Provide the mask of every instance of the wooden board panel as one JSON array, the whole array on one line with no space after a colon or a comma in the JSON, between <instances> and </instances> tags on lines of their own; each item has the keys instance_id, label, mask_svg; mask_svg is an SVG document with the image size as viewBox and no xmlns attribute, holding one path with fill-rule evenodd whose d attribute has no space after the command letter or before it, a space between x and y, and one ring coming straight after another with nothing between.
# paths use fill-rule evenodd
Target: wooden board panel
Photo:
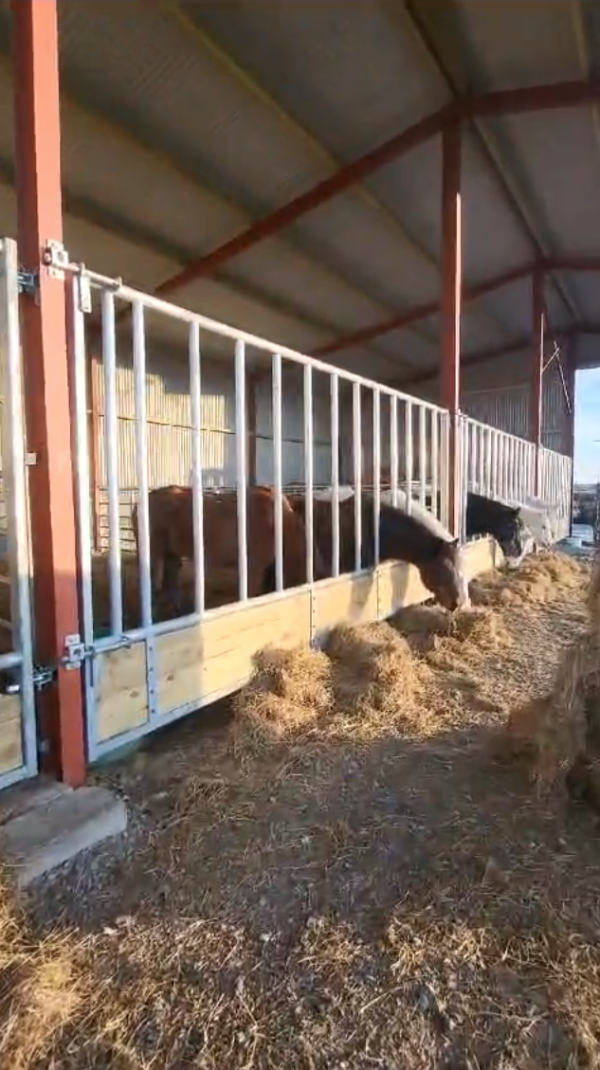
<instances>
[{"instance_id":1,"label":"wooden board panel","mask_svg":"<svg viewBox=\"0 0 600 1070\"><path fill-rule=\"evenodd\" d=\"M311 636L311 596L308 590L255 606L250 605L177 632L158 637L155 643L155 666L158 709L163 715L186 704L206 702L210 695L234 692L250 678L253 670L253 658L257 651L271 645L288 648L309 643Z\"/></svg>"},{"instance_id":2,"label":"wooden board panel","mask_svg":"<svg viewBox=\"0 0 600 1070\"><path fill-rule=\"evenodd\" d=\"M148 720L149 714L146 673L146 644L142 641L130 647L99 653L94 660L95 713L96 725L96 738L101 742L141 726Z\"/></svg>"},{"instance_id":3,"label":"wooden board panel","mask_svg":"<svg viewBox=\"0 0 600 1070\"><path fill-rule=\"evenodd\" d=\"M466 574L470 580L495 568L500 568L505 561L502 552L496 541L490 537L485 537L466 545L463 549L463 555Z\"/></svg>"},{"instance_id":4,"label":"wooden board panel","mask_svg":"<svg viewBox=\"0 0 600 1070\"><path fill-rule=\"evenodd\" d=\"M417 569L402 563L383 563L378 569L379 603L379 619L385 619L405 606L418 604L430 598L431 594L423 584Z\"/></svg>"},{"instance_id":5,"label":"wooden board panel","mask_svg":"<svg viewBox=\"0 0 600 1070\"><path fill-rule=\"evenodd\" d=\"M374 572L355 578L343 576L333 581L326 581L316 586L314 594L313 621L315 634L319 635L343 623L358 624L378 620L378 585L376 573Z\"/></svg>"},{"instance_id":6,"label":"wooden board panel","mask_svg":"<svg viewBox=\"0 0 600 1070\"><path fill-rule=\"evenodd\" d=\"M12 770L17 769L23 764L24 759L22 743L22 726L21 701L19 695L8 696L0 695L0 774L6 773Z\"/></svg>"}]
</instances>

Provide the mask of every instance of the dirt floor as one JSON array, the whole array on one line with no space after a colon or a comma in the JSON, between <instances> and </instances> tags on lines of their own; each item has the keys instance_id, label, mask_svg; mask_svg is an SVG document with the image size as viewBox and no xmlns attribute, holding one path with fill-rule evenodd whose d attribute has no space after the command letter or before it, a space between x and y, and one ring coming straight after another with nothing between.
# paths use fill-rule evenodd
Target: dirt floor
<instances>
[{"instance_id":1,"label":"dirt floor","mask_svg":"<svg viewBox=\"0 0 600 1070\"><path fill-rule=\"evenodd\" d=\"M477 608L452 622L434 608L407 611L390 624L338 633L328 652L263 656L255 684L237 701L234 722L223 724L226 711L174 728L137 757L96 777L127 797L131 814L128 837L80 860L34 890L17 914L7 889L0 917L0 1065L16 1070L111 1068L120 1070L482 1070L575 1070L600 1066L600 831L595 811L557 795L537 798L522 770L497 756L508 714L529 697L548 692L558 660L586 626L584 596L590 570L557 554L545 554L509 578L496 575L474 585Z\"/></svg>"}]
</instances>

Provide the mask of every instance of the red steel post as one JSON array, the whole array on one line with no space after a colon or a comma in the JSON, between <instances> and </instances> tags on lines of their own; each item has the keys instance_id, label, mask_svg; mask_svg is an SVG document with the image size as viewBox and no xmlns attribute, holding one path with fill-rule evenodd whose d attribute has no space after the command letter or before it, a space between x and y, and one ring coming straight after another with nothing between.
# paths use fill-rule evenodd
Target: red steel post
<instances>
[{"instance_id":1,"label":"red steel post","mask_svg":"<svg viewBox=\"0 0 600 1070\"><path fill-rule=\"evenodd\" d=\"M535 497L539 496L540 488L540 449L542 442L542 396L544 356L545 315L544 292L544 271L540 269L535 271L532 280L532 338L533 346L529 403L529 438L535 445L533 491Z\"/></svg>"},{"instance_id":2,"label":"red steel post","mask_svg":"<svg viewBox=\"0 0 600 1070\"><path fill-rule=\"evenodd\" d=\"M34 569L35 651L40 663L54 664L64 655L66 636L79 633L75 512L64 281L53 278L41 263L42 248L48 240L62 241L61 152L59 94L57 0L12 0L18 231L20 261L27 270L39 269L39 297L23 297L22 320L28 447L36 456L36 464L30 469L32 546ZM42 731L48 738L47 768L74 787L86 779L81 672L59 666L54 685L41 693L40 718Z\"/></svg>"},{"instance_id":3,"label":"red steel post","mask_svg":"<svg viewBox=\"0 0 600 1070\"><path fill-rule=\"evenodd\" d=\"M576 356L576 338L572 338L564 355L565 375L566 385L570 401L570 407L565 406L565 432L564 451L571 461L571 466L569 508L569 530L572 535L573 511L574 472L575 422Z\"/></svg>"},{"instance_id":4,"label":"red steel post","mask_svg":"<svg viewBox=\"0 0 600 1070\"><path fill-rule=\"evenodd\" d=\"M449 483L448 492L450 528L454 535L458 537L460 530L459 412L460 404L460 345L462 270L461 144L461 126L456 123L444 130L442 137L443 158L442 163L442 268L440 402L450 413L450 442L448 472Z\"/></svg>"}]
</instances>

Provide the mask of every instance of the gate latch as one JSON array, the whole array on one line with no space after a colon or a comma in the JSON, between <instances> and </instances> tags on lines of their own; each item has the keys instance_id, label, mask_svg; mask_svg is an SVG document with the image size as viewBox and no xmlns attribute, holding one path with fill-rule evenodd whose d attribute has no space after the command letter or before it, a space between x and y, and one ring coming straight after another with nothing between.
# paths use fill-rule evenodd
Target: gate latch
<instances>
[{"instance_id":1,"label":"gate latch","mask_svg":"<svg viewBox=\"0 0 600 1070\"><path fill-rule=\"evenodd\" d=\"M79 634L74 634L66 636L65 643L65 653L60 660L61 665L68 670L76 670L81 668L88 655L88 651Z\"/></svg>"},{"instance_id":2,"label":"gate latch","mask_svg":"<svg viewBox=\"0 0 600 1070\"><path fill-rule=\"evenodd\" d=\"M64 279L64 272L68 268L70 260L69 255L62 242L54 240L48 240L45 245L42 255L42 262L48 269L48 274L53 278L61 280Z\"/></svg>"}]
</instances>

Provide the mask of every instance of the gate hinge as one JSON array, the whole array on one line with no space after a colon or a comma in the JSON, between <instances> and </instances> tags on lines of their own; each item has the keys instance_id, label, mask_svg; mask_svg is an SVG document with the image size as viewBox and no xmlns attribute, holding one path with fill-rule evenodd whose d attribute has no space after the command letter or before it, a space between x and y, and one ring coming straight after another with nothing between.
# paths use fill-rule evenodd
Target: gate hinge
<instances>
[{"instance_id":1,"label":"gate hinge","mask_svg":"<svg viewBox=\"0 0 600 1070\"><path fill-rule=\"evenodd\" d=\"M18 275L18 292L32 297L37 298L39 290L39 275L37 271L26 271L19 268Z\"/></svg>"},{"instance_id":2,"label":"gate hinge","mask_svg":"<svg viewBox=\"0 0 600 1070\"><path fill-rule=\"evenodd\" d=\"M36 663L33 668L33 685L36 692L40 692L52 684L55 678L56 672L54 668L50 666L43 666Z\"/></svg>"}]
</instances>

